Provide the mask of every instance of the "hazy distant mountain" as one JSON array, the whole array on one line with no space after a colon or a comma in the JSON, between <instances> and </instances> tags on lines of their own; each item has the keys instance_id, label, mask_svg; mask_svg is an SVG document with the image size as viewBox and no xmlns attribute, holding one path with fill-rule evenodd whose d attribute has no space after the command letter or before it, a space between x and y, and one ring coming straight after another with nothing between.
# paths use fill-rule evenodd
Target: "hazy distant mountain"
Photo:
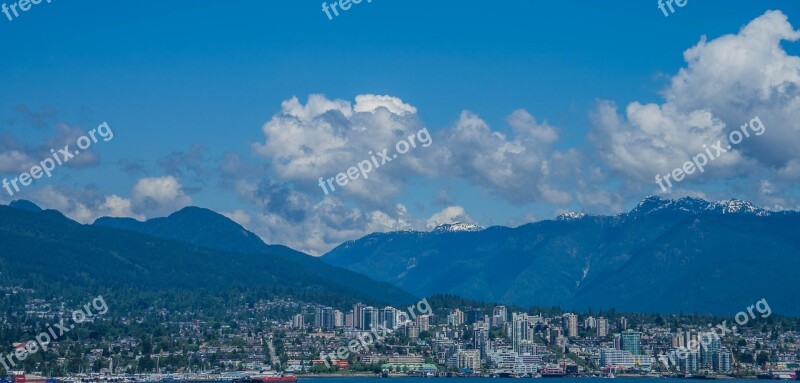
<instances>
[{"instance_id":1,"label":"hazy distant mountain","mask_svg":"<svg viewBox=\"0 0 800 383\"><path fill-rule=\"evenodd\" d=\"M768 212L739 199L711 203L695 197L669 200L649 196L630 212L614 216L595 216L578 213L565 214L556 219L529 224L515 228L493 227L481 230L416 232L412 231L370 234L358 240L344 243L324 256L325 261L393 284L418 295L449 293L473 299L523 305L559 305L572 308L611 308L666 312L708 312L731 316L759 299L766 298L776 312L798 315L800 311L795 299L800 293L800 284L796 283L800 260L800 212Z\"/></svg>"},{"instance_id":2,"label":"hazy distant mountain","mask_svg":"<svg viewBox=\"0 0 800 383\"><path fill-rule=\"evenodd\" d=\"M137 291L169 294L170 299L180 299L191 294L205 294L196 298L210 302L228 294L248 294L259 298L290 297L334 305L359 300L378 303L411 303L415 297L386 283L377 282L357 273L328 265L318 259L282 246L267 246L256 236L223 216L206 209L187 208L166 218L142 222L126 219L103 219L95 225L81 225L52 210L42 210L25 200L0 209L0 285L12 284L60 293L80 291L97 294L101 291L131 295Z\"/></svg>"}]
</instances>

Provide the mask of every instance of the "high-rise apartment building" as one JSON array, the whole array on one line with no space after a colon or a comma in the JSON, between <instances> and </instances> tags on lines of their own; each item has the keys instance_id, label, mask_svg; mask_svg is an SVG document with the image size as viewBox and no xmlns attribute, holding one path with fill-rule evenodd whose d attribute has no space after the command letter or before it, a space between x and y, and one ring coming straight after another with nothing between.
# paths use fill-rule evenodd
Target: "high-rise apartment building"
<instances>
[{"instance_id":1,"label":"high-rise apartment building","mask_svg":"<svg viewBox=\"0 0 800 383\"><path fill-rule=\"evenodd\" d=\"M519 352L524 347L533 343L533 325L530 320L530 317L525 313L513 313L512 316L510 336L513 350Z\"/></svg>"},{"instance_id":2,"label":"high-rise apartment building","mask_svg":"<svg viewBox=\"0 0 800 383\"><path fill-rule=\"evenodd\" d=\"M333 320L335 329L336 328L340 328L345 326L345 321L344 314L339 310L334 310L333 314L334 316Z\"/></svg>"},{"instance_id":3,"label":"high-rise apartment building","mask_svg":"<svg viewBox=\"0 0 800 383\"><path fill-rule=\"evenodd\" d=\"M492 323L491 323L493 327L502 327L506 323L508 319L508 315L507 308L501 305L502 306L496 306L493 310Z\"/></svg>"},{"instance_id":4,"label":"high-rise apartment building","mask_svg":"<svg viewBox=\"0 0 800 383\"><path fill-rule=\"evenodd\" d=\"M321 307L316 309L315 315L315 319L314 323L315 327L319 328L325 331L328 331L334 328L334 319L333 315L334 311L332 307Z\"/></svg>"},{"instance_id":5,"label":"high-rise apartment building","mask_svg":"<svg viewBox=\"0 0 800 383\"><path fill-rule=\"evenodd\" d=\"M302 314L298 314L293 317L292 323L292 327L296 329L301 329L305 327L304 319L304 315Z\"/></svg>"},{"instance_id":6,"label":"high-rise apartment building","mask_svg":"<svg viewBox=\"0 0 800 383\"><path fill-rule=\"evenodd\" d=\"M599 317L596 322L597 326L597 331L596 333L598 337L606 337L608 336L609 326L608 320L602 317Z\"/></svg>"},{"instance_id":7,"label":"high-rise apartment building","mask_svg":"<svg viewBox=\"0 0 800 383\"><path fill-rule=\"evenodd\" d=\"M450 312L447 319L448 325L453 326L459 326L464 323L464 314L461 310L457 309L455 309Z\"/></svg>"},{"instance_id":8,"label":"high-rise apartment building","mask_svg":"<svg viewBox=\"0 0 800 383\"><path fill-rule=\"evenodd\" d=\"M620 335L620 349L627 351L634 355L641 355L641 333L631 330L625 330Z\"/></svg>"},{"instance_id":9,"label":"high-rise apartment building","mask_svg":"<svg viewBox=\"0 0 800 383\"><path fill-rule=\"evenodd\" d=\"M563 324L564 330L568 337L578 337L578 315L570 313L563 314Z\"/></svg>"}]
</instances>

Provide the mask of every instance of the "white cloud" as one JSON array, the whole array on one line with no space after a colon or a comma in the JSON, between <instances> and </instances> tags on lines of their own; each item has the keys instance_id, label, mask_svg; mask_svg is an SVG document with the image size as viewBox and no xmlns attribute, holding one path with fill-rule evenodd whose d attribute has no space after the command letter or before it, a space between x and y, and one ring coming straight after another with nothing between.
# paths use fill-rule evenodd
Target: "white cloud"
<instances>
[{"instance_id":1,"label":"white cloud","mask_svg":"<svg viewBox=\"0 0 800 383\"><path fill-rule=\"evenodd\" d=\"M128 199L123 198L113 194L112 195L106 196L104 202L99 207L99 216L116 217L130 217L139 220L145 219L142 215L134 213L132 202Z\"/></svg>"},{"instance_id":2,"label":"white cloud","mask_svg":"<svg viewBox=\"0 0 800 383\"><path fill-rule=\"evenodd\" d=\"M439 174L453 176L464 179L514 203L524 203L540 201L559 204L568 203L572 200L567 187L562 185L571 182L575 168L571 165L577 160L579 153L572 151L561 152L553 150L551 144L557 140L558 136L555 129L546 124L537 124L534 118L524 110L517 110L508 118L514 134L510 137L493 129L477 115L465 110L453 127L442 132L443 137L437 147L436 156L433 160L437 167Z\"/></svg>"},{"instance_id":3,"label":"white cloud","mask_svg":"<svg viewBox=\"0 0 800 383\"><path fill-rule=\"evenodd\" d=\"M589 142L596 145L597 155L619 178L618 185L626 195L640 197L643 191L650 192L658 189L653 180L655 175L669 172L719 140L727 147L726 136L757 115L766 127L765 135L752 135L734 148L708 164L704 173L695 172L672 191L672 196L679 194L696 194L710 185L726 182L726 190L749 190L747 197L766 204L775 201L776 195L788 196L797 191L791 180L797 178L798 148L800 144L800 57L790 55L780 46L783 41L795 42L800 38L800 32L793 29L786 16L779 11L769 11L745 25L737 34L725 35L710 41L705 37L684 53L687 66L679 70L663 93L665 100L660 104L630 102L621 116L612 102L600 102L594 114L596 128L589 136ZM769 197L753 187L766 179L776 191ZM731 197L717 192L722 199Z\"/></svg>"},{"instance_id":4,"label":"white cloud","mask_svg":"<svg viewBox=\"0 0 800 383\"><path fill-rule=\"evenodd\" d=\"M132 201L137 211L142 212L145 216L150 217L161 215L166 215L192 203L191 197L185 194L179 180L173 176L165 176L163 177L153 177L140 179L134 186L132 192Z\"/></svg>"},{"instance_id":5,"label":"white cloud","mask_svg":"<svg viewBox=\"0 0 800 383\"><path fill-rule=\"evenodd\" d=\"M274 243L281 243L318 255L341 243L372 232L410 229L421 230L456 221L474 222L453 195L439 191L436 207L442 209L425 218L428 212L416 217L395 199L418 178L428 178L436 188L464 180L495 198L523 206L520 220L536 218L528 213L530 205L542 204L556 212L577 205L585 212L606 214L623 211L634 200L658 189L652 177L671 171L756 115L766 124L766 134L745 139L739 147L709 164L704 174L697 173L673 189L673 195L696 195L712 199L732 197L721 192L740 191L769 207L796 208L796 182L800 177L800 82L800 58L787 54L780 43L800 39L784 14L773 10L748 23L740 32L709 40L705 37L683 54L687 65L672 77L661 102L627 102L621 109L612 101L601 101L593 112L595 127L587 136L587 147L557 148L561 130L521 109L513 110L506 120L507 126L492 126L475 113L464 110L451 126L433 131L433 146L414 150L372 172L367 180L359 179L325 197L317 179L333 177L379 151L424 128L416 107L392 95L357 94L352 102L312 94L304 104L296 96L283 102L280 110L262 126L263 140L250 146L259 164L228 152L220 166L223 184L251 207L223 214ZM137 180L128 199L116 195L84 197L51 188L41 191L49 205L83 221L100 214L119 216L150 217L170 213L193 201L177 177L171 175ZM0 170L18 168L28 153L9 144L0 156ZM176 155L174 163L183 164L184 155Z\"/></svg>"},{"instance_id":6,"label":"white cloud","mask_svg":"<svg viewBox=\"0 0 800 383\"><path fill-rule=\"evenodd\" d=\"M252 220L251 216L248 213L241 209L238 209L232 212L222 212L221 214L237 223L243 227L247 227L251 224Z\"/></svg>"},{"instance_id":7,"label":"white cloud","mask_svg":"<svg viewBox=\"0 0 800 383\"><path fill-rule=\"evenodd\" d=\"M255 154L267 160L272 174L281 180L293 183L293 187L312 195L322 196L324 192L318 185L318 178L330 178L344 172L386 148L392 153L396 143L423 128L416 115L416 108L392 96L356 95L356 105L353 109L348 101L328 99L321 95L311 95L304 106L295 98L283 102L281 112L272 117L262 128L265 138L265 142L252 144ZM370 172L367 180L360 178L351 182L345 187L337 187L337 195L343 194L374 205L384 204L387 199L397 194L406 183L409 177L426 172L424 164L420 159L430 148L419 147L390 162Z\"/></svg>"},{"instance_id":8,"label":"white cloud","mask_svg":"<svg viewBox=\"0 0 800 383\"><path fill-rule=\"evenodd\" d=\"M383 95L384 96L367 94L368 95L359 95L355 97L356 103L353 110L356 112L373 112L381 107L386 108L393 114L399 115L408 114L417 114L417 109L409 104L403 103L401 99L393 96Z\"/></svg>"},{"instance_id":9,"label":"white cloud","mask_svg":"<svg viewBox=\"0 0 800 383\"><path fill-rule=\"evenodd\" d=\"M451 224L457 222L461 222L473 224L476 222L472 218L468 216L465 210L462 206L449 206L434 214L426 220L426 226L429 230L443 224Z\"/></svg>"},{"instance_id":10,"label":"white cloud","mask_svg":"<svg viewBox=\"0 0 800 383\"><path fill-rule=\"evenodd\" d=\"M0 153L0 173L22 173L30 170L30 165L35 161L27 154L18 150L11 150Z\"/></svg>"}]
</instances>

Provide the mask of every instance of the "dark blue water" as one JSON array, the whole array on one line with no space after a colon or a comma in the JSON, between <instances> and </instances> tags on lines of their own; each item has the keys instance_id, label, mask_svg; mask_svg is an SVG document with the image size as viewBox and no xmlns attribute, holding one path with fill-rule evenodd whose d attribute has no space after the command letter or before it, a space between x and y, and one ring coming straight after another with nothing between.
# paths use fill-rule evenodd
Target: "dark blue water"
<instances>
[{"instance_id":1,"label":"dark blue water","mask_svg":"<svg viewBox=\"0 0 800 383\"><path fill-rule=\"evenodd\" d=\"M440 378L431 378L409 377L401 376L388 378L388 380L402 380L403 383L449 383L468 383L473 380L477 383L484 380L491 380L497 383L613 383L699 383L703 381L701 380L666 378L645 378L621 377L611 380L604 378L540 378L536 379L526 378L513 379L509 378L460 378L456 377L448 378L444 377ZM298 376L298 383L387 383L387 378L371 377L310 377ZM729 379L716 379L721 383L753 383L754 379ZM203 383L232 383L228 380L226 381L211 381ZM142 382L145 383L162 383L160 382Z\"/></svg>"},{"instance_id":2,"label":"dark blue water","mask_svg":"<svg viewBox=\"0 0 800 383\"><path fill-rule=\"evenodd\" d=\"M599 378L541 378L537 379L525 378L514 379L508 378L444 378L394 377L390 378L364 377L298 377L298 383L336 383L386 383L386 380L399 379L406 383L467 383L471 381L477 382L487 380L491 380L498 383L502 382L507 383L584 383L592 382L597 383L697 383L702 382L701 380L666 378L638 378L620 377L615 379ZM742 383L747 382L751 383L755 380L749 379L716 379L721 383Z\"/></svg>"}]
</instances>

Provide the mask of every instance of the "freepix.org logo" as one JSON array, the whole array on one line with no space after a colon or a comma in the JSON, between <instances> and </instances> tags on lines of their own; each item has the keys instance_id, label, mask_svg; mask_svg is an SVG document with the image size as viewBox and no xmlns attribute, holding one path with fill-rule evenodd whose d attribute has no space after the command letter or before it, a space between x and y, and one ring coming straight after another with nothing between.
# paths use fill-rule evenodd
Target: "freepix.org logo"
<instances>
[{"instance_id":1,"label":"freepix.org logo","mask_svg":"<svg viewBox=\"0 0 800 383\"><path fill-rule=\"evenodd\" d=\"M725 153L732 150L734 146L740 144L744 139L750 137L749 129L757 136L764 134L766 128L758 116L756 116L748 123L742 124L739 130L732 130L727 137L727 146L720 140L710 145L704 144L702 149L706 150L692 157L691 161L687 161L680 167L676 168L662 176L659 174L655 175L655 183L659 185L662 191L666 192L673 187L672 180L676 183L681 182L687 175L691 175L697 171L702 174L705 170L705 166ZM666 187L663 182L666 182Z\"/></svg>"},{"instance_id":2,"label":"freepix.org logo","mask_svg":"<svg viewBox=\"0 0 800 383\"><path fill-rule=\"evenodd\" d=\"M326 2L322 2L322 11L325 13L329 20L333 20L333 18L339 16L339 11L337 7L342 11L346 11L350 9L354 3L356 5L361 4L363 0L341 0L337 1L333 1L330 5ZM366 0L367 3L371 3L373 0Z\"/></svg>"},{"instance_id":3,"label":"freepix.org logo","mask_svg":"<svg viewBox=\"0 0 800 383\"><path fill-rule=\"evenodd\" d=\"M62 317L58 322L52 325L47 324L47 331L41 333L35 337L35 339L24 343L17 347L13 353L9 354L0 355L0 364L8 371L17 366L14 357L20 362L25 360L31 355L36 353L40 350L47 351L50 344L56 341L69 331L75 328L75 324L66 324ZM97 296L90 302L85 304L82 309L77 309L72 312L71 318L74 323L80 324L96 316L102 315L109 311L108 305L102 296Z\"/></svg>"},{"instance_id":4,"label":"freepix.org logo","mask_svg":"<svg viewBox=\"0 0 800 383\"><path fill-rule=\"evenodd\" d=\"M388 147L374 154L370 150L368 154L370 158L359 162L356 166L348 168L346 172L339 173L334 177L327 178L323 177L319 177L318 184L326 195L336 190L334 182L341 187L346 186L350 181L354 181L363 176L365 180L369 178L369 173L383 165L397 158L399 154L404 154L417 147L417 143L427 148L434 142L426 127L416 133L409 135L407 139L402 139L395 144L395 149L396 153L390 155Z\"/></svg>"},{"instance_id":5,"label":"freepix.org logo","mask_svg":"<svg viewBox=\"0 0 800 383\"><path fill-rule=\"evenodd\" d=\"M42 178L45 174L49 178L56 166L65 164L98 141L98 136L106 142L114 138L114 133L106 122L102 122L97 128L93 129L83 136L79 137L76 141L77 150L70 150L70 145L66 145L60 149L50 149L51 157L47 157L36 165L32 166L29 171L21 173L19 176L11 179L4 178L1 184L10 196L21 191L20 186L29 186L33 181Z\"/></svg>"},{"instance_id":6,"label":"freepix.org logo","mask_svg":"<svg viewBox=\"0 0 800 383\"><path fill-rule=\"evenodd\" d=\"M20 0L17 2L12 2L9 4L4 2L0 7L0 11L6 16L9 21L13 21L20 16L22 12L28 12L32 7L32 5L37 5L45 1L50 4L52 0Z\"/></svg>"}]
</instances>

